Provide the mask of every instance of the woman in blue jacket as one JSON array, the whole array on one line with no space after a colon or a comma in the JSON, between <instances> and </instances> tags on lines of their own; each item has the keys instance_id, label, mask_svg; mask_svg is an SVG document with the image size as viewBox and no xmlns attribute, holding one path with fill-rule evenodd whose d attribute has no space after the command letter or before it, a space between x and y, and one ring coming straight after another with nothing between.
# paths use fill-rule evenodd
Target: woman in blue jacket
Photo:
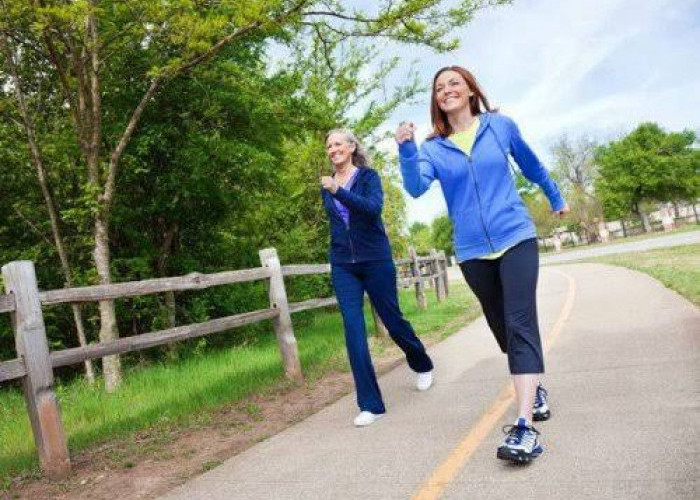
<instances>
[{"instance_id":1,"label":"woman in blue jacket","mask_svg":"<svg viewBox=\"0 0 700 500\"><path fill-rule=\"evenodd\" d=\"M547 197L554 212L562 215L570 210L547 171L521 136L518 127L510 118L493 111L472 74L460 66L451 66L439 70L433 80L431 106L432 134L418 150L413 137L414 125L402 122L396 133L404 187L414 198L422 195L435 179L440 182L453 226L455 252L465 279L479 300L488 323L501 350L506 353L515 388L519 413L515 424L507 429L507 436L496 452L499 458L526 463L543 453L531 420L547 420L550 416L546 392L538 380L545 371L536 309L536 288L538 273L538 254L535 226L516 189L509 167L509 155L517 162L526 178L539 185Z\"/></svg>"},{"instance_id":2,"label":"woman in blue jacket","mask_svg":"<svg viewBox=\"0 0 700 500\"><path fill-rule=\"evenodd\" d=\"M321 176L323 204L330 220L331 246L330 251L331 277L343 319L346 345L357 393L357 401L361 411L353 422L358 427L372 424L386 412L370 356L363 312L363 300L365 290L392 338L405 354L410 368L417 373L416 385L419 390L426 390L431 386L433 364L409 322L404 319L400 310L397 295L396 272L388 239L382 221L383 193L379 176L376 171L368 167L368 158L353 134L346 130L331 130L326 137L327 154L335 170L334 176Z\"/></svg>"}]
</instances>

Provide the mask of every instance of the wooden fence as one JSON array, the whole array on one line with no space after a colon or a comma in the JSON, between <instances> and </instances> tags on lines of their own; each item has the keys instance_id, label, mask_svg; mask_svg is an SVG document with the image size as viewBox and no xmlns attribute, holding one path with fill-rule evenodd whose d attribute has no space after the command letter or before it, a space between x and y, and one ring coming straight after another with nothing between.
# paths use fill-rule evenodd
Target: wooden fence
<instances>
[{"instance_id":1,"label":"wooden fence","mask_svg":"<svg viewBox=\"0 0 700 500\"><path fill-rule=\"evenodd\" d=\"M262 267L211 274L192 273L185 276L45 291L39 291L33 263L29 261L12 262L2 267L6 295L0 294L0 313L11 313L18 358L0 363L0 382L21 379L34 438L42 471L51 479L64 479L70 472L70 461L65 434L61 422L59 405L54 390L53 368L75 364L105 356L137 351L182 340L199 337L271 318L277 338L286 376L295 380L302 380L302 374L291 317L291 313L338 304L335 297L313 299L289 304L283 278L289 276L330 273L330 264L292 265L282 267L274 247L259 251ZM60 304L110 300L173 291L203 289L207 287L269 279L269 308L115 340L50 352L41 307ZM438 301L442 301L448 294L447 262L444 252L431 251L429 256L418 256L412 248L409 257L395 261L399 270L398 287L414 287L419 308L426 309L425 288L430 285L435 289ZM386 334L386 330L372 307L377 330Z\"/></svg>"}]
</instances>

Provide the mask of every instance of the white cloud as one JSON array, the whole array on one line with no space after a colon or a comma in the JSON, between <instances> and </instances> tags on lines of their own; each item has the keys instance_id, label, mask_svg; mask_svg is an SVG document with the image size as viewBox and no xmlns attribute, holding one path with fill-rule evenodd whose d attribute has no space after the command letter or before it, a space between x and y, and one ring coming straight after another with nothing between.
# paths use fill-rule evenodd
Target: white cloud
<instances>
[{"instance_id":1,"label":"white cloud","mask_svg":"<svg viewBox=\"0 0 700 500\"><path fill-rule=\"evenodd\" d=\"M568 0L518 0L511 6L499 7L482 13L460 33L463 47L451 54L437 56L428 51L412 50L413 56L421 59L420 71L425 82L429 83L435 70L447 64L460 64L473 70L492 102L515 119L537 152L547 161L549 155L548 147L562 132L573 136L586 135L607 139L614 134L629 131L642 121L655 121L672 131L684 128L698 129L700 101L700 2L692 0ZM439 189L431 191L418 200L408 201L409 221L429 221L445 209ZM387 127L394 128L398 122L408 118L416 122L423 137L429 129L428 95L421 103L399 110Z\"/></svg>"}]
</instances>

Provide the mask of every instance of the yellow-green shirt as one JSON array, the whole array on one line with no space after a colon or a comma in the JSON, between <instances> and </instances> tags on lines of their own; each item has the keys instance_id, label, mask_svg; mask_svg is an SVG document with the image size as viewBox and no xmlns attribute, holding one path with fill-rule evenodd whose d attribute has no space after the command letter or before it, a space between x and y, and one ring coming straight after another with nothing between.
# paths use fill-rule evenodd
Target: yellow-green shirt
<instances>
[{"instance_id":1,"label":"yellow-green shirt","mask_svg":"<svg viewBox=\"0 0 700 500\"><path fill-rule=\"evenodd\" d=\"M449 139L459 147L467 156L471 156L471 152L473 147L478 129L480 124L480 120L477 116L467 130L455 133L449 136Z\"/></svg>"},{"instance_id":2,"label":"yellow-green shirt","mask_svg":"<svg viewBox=\"0 0 700 500\"><path fill-rule=\"evenodd\" d=\"M467 156L471 156L471 152L476 138L476 134L480 125L480 121L477 116L473 121L469 128L463 131L455 133L449 136L449 139L463 151ZM491 253L480 257L480 259L491 260L497 259L503 256L507 250L513 247L510 246L498 252Z\"/></svg>"}]
</instances>

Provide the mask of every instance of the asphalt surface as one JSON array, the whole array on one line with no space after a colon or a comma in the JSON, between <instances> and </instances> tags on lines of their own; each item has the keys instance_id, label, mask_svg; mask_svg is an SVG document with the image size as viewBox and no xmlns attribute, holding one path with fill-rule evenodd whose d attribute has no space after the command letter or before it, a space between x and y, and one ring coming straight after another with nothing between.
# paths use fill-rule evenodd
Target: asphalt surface
<instances>
[{"instance_id":1,"label":"asphalt surface","mask_svg":"<svg viewBox=\"0 0 700 500\"><path fill-rule=\"evenodd\" d=\"M582 246L577 250L570 250L557 254L548 253L540 256L541 265L557 263L570 262L587 258L623 253L644 251L668 247L700 243L700 231L696 231L681 233L674 233L664 236L658 236L651 238L630 242L614 243L603 245Z\"/></svg>"},{"instance_id":2,"label":"asphalt surface","mask_svg":"<svg viewBox=\"0 0 700 500\"><path fill-rule=\"evenodd\" d=\"M546 452L529 466L513 466L496 459L495 451L502 439L501 426L510 424L517 415L502 391L510 386L506 363L482 317L429 351L435 363L435 386L423 394L414 389L414 376L404 364L379 379L389 413L371 427L356 429L351 422L357 411L353 393L298 424L240 454L161 498L166 499L342 499L383 500L421 498L468 499L536 498L541 499L700 499L700 312L693 305L648 276L624 269L596 264L575 264L542 269L538 292L541 330L545 336L547 372L544 382L549 391L553 418L537 425Z\"/></svg>"}]
</instances>

